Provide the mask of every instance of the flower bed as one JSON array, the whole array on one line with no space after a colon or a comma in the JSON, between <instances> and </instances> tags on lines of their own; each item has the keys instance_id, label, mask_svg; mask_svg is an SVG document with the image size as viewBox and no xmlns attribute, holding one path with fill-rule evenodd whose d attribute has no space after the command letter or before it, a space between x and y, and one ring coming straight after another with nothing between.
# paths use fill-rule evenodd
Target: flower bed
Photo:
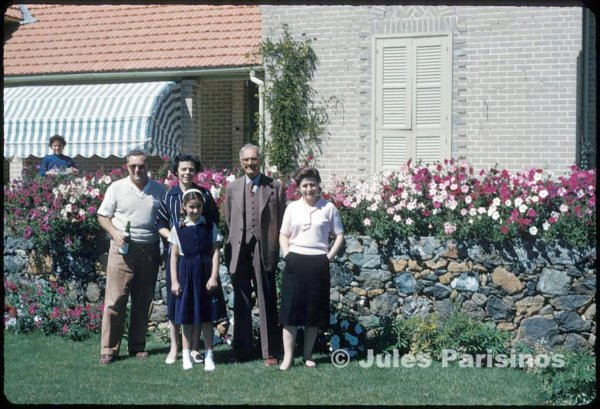
<instances>
[{"instance_id":1,"label":"flower bed","mask_svg":"<svg viewBox=\"0 0 600 409\"><path fill-rule=\"evenodd\" d=\"M445 160L444 164L418 166L409 161L399 172L386 172L374 176L371 181L359 181L346 178L337 178L330 197L339 209L347 232L366 234L381 241L391 237L422 236L435 236L458 239L477 238L498 242L518 237L537 237L547 240L563 238L573 245L590 245L595 241L595 192L596 170L581 170L573 166L569 175L556 177L541 169L531 169L513 173L506 170L493 169L476 171L465 161Z\"/></svg>"}]
</instances>

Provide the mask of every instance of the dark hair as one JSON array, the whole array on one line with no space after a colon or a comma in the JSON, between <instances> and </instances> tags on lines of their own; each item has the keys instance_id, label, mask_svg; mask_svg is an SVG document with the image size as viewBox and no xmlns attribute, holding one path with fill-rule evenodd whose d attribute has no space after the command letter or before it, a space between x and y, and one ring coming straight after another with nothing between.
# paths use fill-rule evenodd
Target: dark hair
<instances>
[{"instance_id":1,"label":"dark hair","mask_svg":"<svg viewBox=\"0 0 600 409\"><path fill-rule=\"evenodd\" d=\"M66 141L61 135L55 134L57 135L53 135L49 140L49 146L52 146L53 143L58 141L59 142L61 143L63 147L66 145Z\"/></svg>"},{"instance_id":2,"label":"dark hair","mask_svg":"<svg viewBox=\"0 0 600 409\"><path fill-rule=\"evenodd\" d=\"M175 176L177 173L180 162L193 162L195 167L195 173L200 172L202 166L200 161L195 155L184 153L175 156L173 160L172 167L172 171Z\"/></svg>"},{"instance_id":3,"label":"dark hair","mask_svg":"<svg viewBox=\"0 0 600 409\"><path fill-rule=\"evenodd\" d=\"M198 192L191 192L183 195L181 207L180 212L179 227L184 227L186 213L184 209L184 205L188 203L189 201L194 200L199 200L203 205L204 207L205 203L205 202L204 198L202 194Z\"/></svg>"},{"instance_id":4,"label":"dark hair","mask_svg":"<svg viewBox=\"0 0 600 409\"><path fill-rule=\"evenodd\" d=\"M312 178L316 180L319 184L321 183L321 179L318 170L314 168L310 167L305 167L307 168L302 168L295 173L293 177L293 179L297 186L299 186L302 180L306 178Z\"/></svg>"}]
</instances>

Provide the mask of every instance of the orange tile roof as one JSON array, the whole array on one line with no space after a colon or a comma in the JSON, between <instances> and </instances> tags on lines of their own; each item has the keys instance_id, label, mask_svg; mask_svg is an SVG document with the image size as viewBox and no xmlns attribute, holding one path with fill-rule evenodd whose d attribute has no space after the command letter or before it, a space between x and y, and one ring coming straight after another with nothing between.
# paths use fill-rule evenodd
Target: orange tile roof
<instances>
[{"instance_id":1,"label":"orange tile roof","mask_svg":"<svg viewBox=\"0 0 600 409\"><path fill-rule=\"evenodd\" d=\"M52 5L33 4L27 6L38 22L21 26L4 45L4 76L45 74L103 72L115 71L231 67L246 66L253 63L247 56L255 51L261 40L261 16L258 6L172 5Z\"/></svg>"},{"instance_id":2,"label":"orange tile roof","mask_svg":"<svg viewBox=\"0 0 600 409\"><path fill-rule=\"evenodd\" d=\"M20 21L22 18L22 14L20 10L17 5L10 5L7 9L5 13L5 18L7 17L11 19L11 20L15 20Z\"/></svg>"}]
</instances>

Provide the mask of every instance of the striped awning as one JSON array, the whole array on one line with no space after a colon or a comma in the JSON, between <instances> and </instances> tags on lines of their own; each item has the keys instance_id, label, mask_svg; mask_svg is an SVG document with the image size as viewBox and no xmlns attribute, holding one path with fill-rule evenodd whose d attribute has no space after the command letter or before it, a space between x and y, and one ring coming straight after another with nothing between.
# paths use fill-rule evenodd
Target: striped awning
<instances>
[{"instance_id":1,"label":"striped awning","mask_svg":"<svg viewBox=\"0 0 600 409\"><path fill-rule=\"evenodd\" d=\"M104 158L113 155L123 158L132 148L142 148L152 155L167 155L171 157L179 151L181 131L181 101L180 84L173 82L138 82L128 83L10 87L4 89L4 157L42 157L49 153L48 140L52 135L59 134L68 141L63 154L73 157L79 155L86 157L97 155Z\"/></svg>"}]
</instances>

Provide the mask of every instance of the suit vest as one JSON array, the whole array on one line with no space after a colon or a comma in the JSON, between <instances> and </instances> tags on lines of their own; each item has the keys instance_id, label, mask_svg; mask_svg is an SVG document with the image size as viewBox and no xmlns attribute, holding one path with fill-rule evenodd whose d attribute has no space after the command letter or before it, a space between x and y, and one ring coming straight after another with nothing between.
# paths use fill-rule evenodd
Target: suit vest
<instances>
[{"instance_id":1,"label":"suit vest","mask_svg":"<svg viewBox=\"0 0 600 409\"><path fill-rule=\"evenodd\" d=\"M260 240L259 210L258 196L260 188L254 194L250 190L253 185L254 184L250 183L245 185L244 195L245 217L244 223L245 237L245 241L248 245L254 236L255 240Z\"/></svg>"}]
</instances>

